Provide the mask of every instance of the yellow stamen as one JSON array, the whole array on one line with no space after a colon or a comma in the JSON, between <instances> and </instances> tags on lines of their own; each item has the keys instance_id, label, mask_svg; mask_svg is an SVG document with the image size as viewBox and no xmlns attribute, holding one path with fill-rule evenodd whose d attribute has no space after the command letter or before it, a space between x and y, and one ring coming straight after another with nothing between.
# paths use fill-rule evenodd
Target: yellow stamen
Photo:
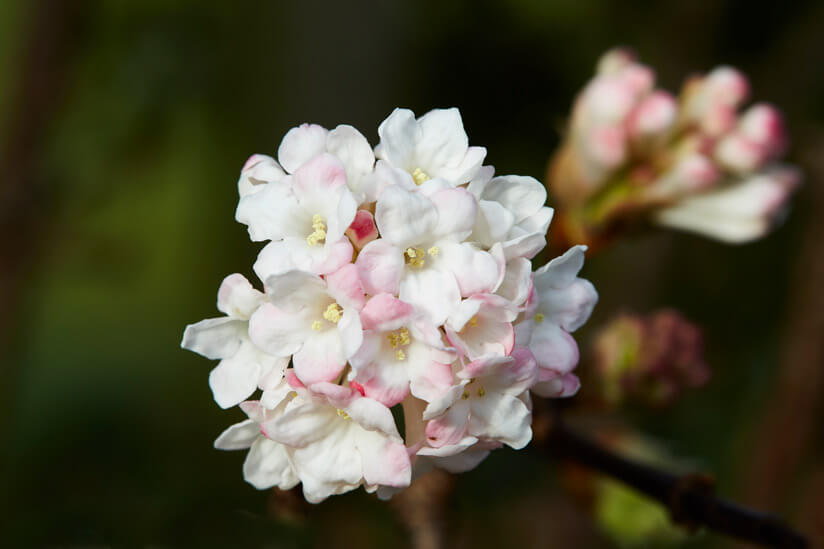
<instances>
[{"instance_id":1,"label":"yellow stamen","mask_svg":"<svg viewBox=\"0 0 824 549\"><path fill-rule=\"evenodd\" d=\"M416 248L408 247L405 252L406 257L405 259L406 264L414 268L422 268L425 264L425 252L423 248Z\"/></svg>"},{"instance_id":2,"label":"yellow stamen","mask_svg":"<svg viewBox=\"0 0 824 549\"><path fill-rule=\"evenodd\" d=\"M421 185L427 180L431 179L429 175L424 172L419 166L411 174L416 184L417 185Z\"/></svg>"},{"instance_id":3,"label":"yellow stamen","mask_svg":"<svg viewBox=\"0 0 824 549\"><path fill-rule=\"evenodd\" d=\"M480 387L477 392L478 396L480 397L484 397L486 393L485 389L482 387Z\"/></svg>"},{"instance_id":4,"label":"yellow stamen","mask_svg":"<svg viewBox=\"0 0 824 549\"><path fill-rule=\"evenodd\" d=\"M307 236L307 242L311 247L325 242L327 227L321 215L315 214L312 219L312 226L313 232Z\"/></svg>"},{"instance_id":5,"label":"yellow stamen","mask_svg":"<svg viewBox=\"0 0 824 549\"><path fill-rule=\"evenodd\" d=\"M540 323L544 321L545 315L542 313L536 313L534 317L535 323Z\"/></svg>"},{"instance_id":6,"label":"yellow stamen","mask_svg":"<svg viewBox=\"0 0 824 549\"><path fill-rule=\"evenodd\" d=\"M469 321L469 324L472 328L473 327L477 326L479 321L478 320L477 316L473 316Z\"/></svg>"},{"instance_id":7,"label":"yellow stamen","mask_svg":"<svg viewBox=\"0 0 824 549\"><path fill-rule=\"evenodd\" d=\"M337 415L341 417L345 420L349 420L350 418L349 414L345 412L345 411L341 409L337 409Z\"/></svg>"},{"instance_id":8,"label":"yellow stamen","mask_svg":"<svg viewBox=\"0 0 824 549\"><path fill-rule=\"evenodd\" d=\"M464 400L466 400L468 399L470 395L468 391L464 391L461 398Z\"/></svg>"},{"instance_id":9,"label":"yellow stamen","mask_svg":"<svg viewBox=\"0 0 824 549\"><path fill-rule=\"evenodd\" d=\"M315 320L312 324L312 329L316 331L320 331L322 329L322 325L321 321L317 320Z\"/></svg>"},{"instance_id":10,"label":"yellow stamen","mask_svg":"<svg viewBox=\"0 0 824 549\"><path fill-rule=\"evenodd\" d=\"M323 318L332 323L337 323L342 317L342 310L341 306L336 303L331 303L326 309L323 314Z\"/></svg>"},{"instance_id":11,"label":"yellow stamen","mask_svg":"<svg viewBox=\"0 0 824 549\"><path fill-rule=\"evenodd\" d=\"M427 252L430 256L435 257L439 255L440 251L439 247L435 246L431 246L427 251Z\"/></svg>"},{"instance_id":12,"label":"yellow stamen","mask_svg":"<svg viewBox=\"0 0 824 549\"><path fill-rule=\"evenodd\" d=\"M386 336L391 348L396 349L400 346L405 347L411 344L411 338L407 328L403 327L397 331L388 333ZM406 354L401 350L396 351L396 358L399 360L403 360L406 358Z\"/></svg>"}]
</instances>

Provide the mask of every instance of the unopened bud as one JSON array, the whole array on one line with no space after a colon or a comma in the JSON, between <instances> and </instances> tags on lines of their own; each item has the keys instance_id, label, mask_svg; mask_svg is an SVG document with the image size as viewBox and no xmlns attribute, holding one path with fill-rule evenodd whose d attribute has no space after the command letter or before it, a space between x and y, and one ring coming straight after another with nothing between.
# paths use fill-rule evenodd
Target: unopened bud
<instances>
[{"instance_id":1,"label":"unopened bud","mask_svg":"<svg viewBox=\"0 0 824 549\"><path fill-rule=\"evenodd\" d=\"M346 230L345 233L352 243L353 247L358 251L362 249L365 245L374 240L378 237L378 230L375 224L373 216L368 210L358 210L353 221Z\"/></svg>"}]
</instances>

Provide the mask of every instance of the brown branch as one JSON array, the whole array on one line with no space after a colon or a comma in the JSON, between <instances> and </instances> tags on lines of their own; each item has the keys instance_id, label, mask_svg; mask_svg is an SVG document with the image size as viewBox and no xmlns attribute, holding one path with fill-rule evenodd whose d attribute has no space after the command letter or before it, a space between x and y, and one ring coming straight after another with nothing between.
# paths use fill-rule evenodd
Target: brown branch
<instances>
[{"instance_id":1,"label":"brown branch","mask_svg":"<svg viewBox=\"0 0 824 549\"><path fill-rule=\"evenodd\" d=\"M743 507L715 496L711 478L702 474L677 475L635 462L614 454L568 429L560 419L556 418L552 423L544 444L539 446L542 452L554 458L567 460L616 479L657 501L669 510L673 521L690 529L702 527L765 547L784 548L807 548L809 544L805 538L788 527L776 517Z\"/></svg>"}]
</instances>

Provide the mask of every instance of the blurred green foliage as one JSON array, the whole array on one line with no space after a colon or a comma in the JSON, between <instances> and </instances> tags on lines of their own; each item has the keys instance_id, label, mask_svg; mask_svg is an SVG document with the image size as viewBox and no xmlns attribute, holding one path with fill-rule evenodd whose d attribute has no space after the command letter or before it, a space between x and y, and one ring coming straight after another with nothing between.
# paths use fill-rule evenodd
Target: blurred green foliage
<instances>
[{"instance_id":1,"label":"blurred green foliage","mask_svg":"<svg viewBox=\"0 0 824 549\"><path fill-rule=\"evenodd\" d=\"M377 124L397 105L422 112L434 107L459 105L472 144L485 145L499 173L529 174L540 178L576 90L586 81L600 52L616 44L634 45L671 88L687 73L729 61L752 73L756 97L792 102L790 128L821 123L821 89L783 90L771 77L769 60L780 59L790 35L817 11L811 1L762 10L748 2L542 2L537 0L436 2L216 2L124 1L88 2L74 41L66 85L33 167L42 186L38 214L46 221L29 244L37 253L22 283L20 309L1 313L12 317L9 349L0 350L5 375L2 486L2 537L7 547L43 546L294 547L311 545L381 547L400 543L403 535L388 506L361 492L335 498L294 521L270 516L270 495L256 491L241 480L242 454L212 450L212 439L243 414L214 406L207 384L209 361L178 349L184 325L216 314L214 295L223 276L236 271L249 276L257 248L233 219L237 173L251 152L274 154L282 134L298 122L353 123L375 144ZM585 270L603 296L592 326L624 306L644 311L662 305L675 306L707 329L714 382L665 413L634 412L630 418L666 444L674 454L691 456L719 476L722 491L736 494L738 463L752 450L746 446L774 375L792 263L806 210L801 206L785 228L759 244L733 249L690 236L663 234L619 245L591 262ZM575 507L556 484L552 468L528 452L501 451L459 481L450 523L461 546L606 546L590 520L579 519L574 532L559 518ZM11 2L0 12L0 115L27 107L9 103L24 49L36 38L25 32L27 20L40 3ZM626 492L612 493L606 522L631 525L654 518ZM708 536L694 542L708 548L719 540Z\"/></svg>"}]
</instances>

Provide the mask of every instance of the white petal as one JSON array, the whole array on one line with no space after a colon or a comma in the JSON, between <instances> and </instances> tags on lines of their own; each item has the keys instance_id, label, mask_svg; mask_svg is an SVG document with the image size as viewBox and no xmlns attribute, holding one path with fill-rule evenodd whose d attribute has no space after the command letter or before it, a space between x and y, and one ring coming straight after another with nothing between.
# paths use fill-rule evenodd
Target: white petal
<instances>
[{"instance_id":1,"label":"white petal","mask_svg":"<svg viewBox=\"0 0 824 549\"><path fill-rule=\"evenodd\" d=\"M243 472L244 480L259 490L267 489L276 486L283 490L292 489L299 481L289 461L286 450L282 445L260 436L252 446L243 465Z\"/></svg>"},{"instance_id":2,"label":"white petal","mask_svg":"<svg viewBox=\"0 0 824 549\"><path fill-rule=\"evenodd\" d=\"M245 336L248 325L247 321L226 317L201 320L197 323L188 325L185 330L181 344L182 348L195 352L210 359L220 359L234 355L239 348Z\"/></svg>"},{"instance_id":3,"label":"white petal","mask_svg":"<svg viewBox=\"0 0 824 549\"><path fill-rule=\"evenodd\" d=\"M546 190L542 184L532 177L508 175L496 177L491 180L484 190L481 199L498 202L514 215L515 223L519 223L537 212L545 204L547 195Z\"/></svg>"},{"instance_id":4,"label":"white petal","mask_svg":"<svg viewBox=\"0 0 824 549\"><path fill-rule=\"evenodd\" d=\"M229 316L241 319L248 319L262 302L264 296L263 293L253 288L247 279L241 274L236 273L226 277L221 284L218 293L218 309Z\"/></svg>"},{"instance_id":5,"label":"white petal","mask_svg":"<svg viewBox=\"0 0 824 549\"><path fill-rule=\"evenodd\" d=\"M406 191L398 186L391 186L384 190L377 202L376 207L375 219L382 238L403 249L409 246L414 246L433 240L433 232L438 223L438 213L433 202L419 193Z\"/></svg>"},{"instance_id":6,"label":"white petal","mask_svg":"<svg viewBox=\"0 0 824 549\"><path fill-rule=\"evenodd\" d=\"M258 424L251 420L246 420L228 427L215 441L213 446L217 449L226 450L236 450L249 448L260 435L260 430Z\"/></svg>"},{"instance_id":7,"label":"white petal","mask_svg":"<svg viewBox=\"0 0 824 549\"><path fill-rule=\"evenodd\" d=\"M364 176L372 172L375 162L373 151L365 137L353 127L348 125L340 125L329 133L326 144L326 150L341 160L345 166L347 183L352 192L363 198L364 190L361 186L361 182Z\"/></svg>"},{"instance_id":8,"label":"white petal","mask_svg":"<svg viewBox=\"0 0 824 549\"><path fill-rule=\"evenodd\" d=\"M257 356L257 351L249 340L245 340L238 351L234 356L224 359L211 372L209 376L209 384L216 402L220 407L225 409L237 405L251 395L257 388L262 369Z\"/></svg>"},{"instance_id":9,"label":"white petal","mask_svg":"<svg viewBox=\"0 0 824 549\"><path fill-rule=\"evenodd\" d=\"M531 413L527 407L520 399L507 395L492 393L488 393L485 397L472 399L469 432L473 436L490 438L501 441L515 449L522 449L532 439L531 422Z\"/></svg>"},{"instance_id":10,"label":"white petal","mask_svg":"<svg viewBox=\"0 0 824 549\"><path fill-rule=\"evenodd\" d=\"M535 286L539 294L546 288L564 288L570 285L576 278L584 263L584 253L588 247L582 245L578 245L571 248L561 256L555 258L535 272L534 279Z\"/></svg>"},{"instance_id":11,"label":"white petal","mask_svg":"<svg viewBox=\"0 0 824 549\"><path fill-rule=\"evenodd\" d=\"M328 130L316 124L303 124L289 130L282 140L278 152L278 158L280 163L289 173L293 173L303 164L326 150Z\"/></svg>"},{"instance_id":12,"label":"white petal","mask_svg":"<svg viewBox=\"0 0 824 549\"><path fill-rule=\"evenodd\" d=\"M426 314L431 322L436 325L442 324L460 302L461 292L453 274L426 268L418 270L407 268L400 283L399 294L400 299L417 307Z\"/></svg>"},{"instance_id":13,"label":"white petal","mask_svg":"<svg viewBox=\"0 0 824 549\"><path fill-rule=\"evenodd\" d=\"M385 160L395 167L410 171L415 167L411 165L414 161L415 149L419 131L414 114L411 110L396 108L379 126L378 131L380 142L376 149L376 156Z\"/></svg>"},{"instance_id":14,"label":"white petal","mask_svg":"<svg viewBox=\"0 0 824 549\"><path fill-rule=\"evenodd\" d=\"M296 198L292 192L290 184L286 180L267 184L261 191L242 197L237 206L235 217L237 221L248 226L248 230L250 237L253 241L276 240L291 236L305 238L304 229L311 223L307 223L307 215L299 205Z\"/></svg>"}]
</instances>

